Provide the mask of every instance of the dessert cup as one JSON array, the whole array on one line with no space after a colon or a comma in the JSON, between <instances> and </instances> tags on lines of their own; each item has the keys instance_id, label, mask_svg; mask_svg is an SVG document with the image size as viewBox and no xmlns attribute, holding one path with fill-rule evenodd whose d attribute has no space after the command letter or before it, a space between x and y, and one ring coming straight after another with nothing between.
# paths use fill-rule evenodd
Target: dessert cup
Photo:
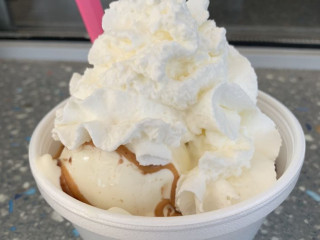
<instances>
[{"instance_id":1,"label":"dessert cup","mask_svg":"<svg viewBox=\"0 0 320 240\"><path fill-rule=\"evenodd\" d=\"M36 160L42 155L48 153L55 155L60 143L54 141L51 136L56 109L61 107L65 102L61 103L49 112L41 121L36 128L32 136L29 148L29 160L33 176L42 195L51 207L69 221L76 227L83 239L142 239L150 239L157 240L178 239L193 240L197 239L232 240L239 239L246 240L253 239L265 217L283 202L288 196L296 184L304 160L305 148L305 141L303 132L299 123L292 113L282 104L268 95L260 91L258 98L258 107L274 121L282 137L282 144L279 156L276 161L277 181L270 189L250 199L226 208L209 212L194 215L164 218L123 215L109 212L83 203L71 197L56 187L37 169Z\"/></svg>"}]
</instances>

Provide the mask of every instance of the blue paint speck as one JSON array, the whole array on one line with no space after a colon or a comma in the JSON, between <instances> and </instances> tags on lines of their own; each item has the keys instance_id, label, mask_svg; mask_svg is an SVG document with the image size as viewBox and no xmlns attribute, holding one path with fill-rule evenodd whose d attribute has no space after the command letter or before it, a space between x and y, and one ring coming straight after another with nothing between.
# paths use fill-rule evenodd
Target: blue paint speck
<instances>
[{"instance_id":1,"label":"blue paint speck","mask_svg":"<svg viewBox=\"0 0 320 240\"><path fill-rule=\"evenodd\" d=\"M297 107L296 110L300 112L307 112L310 110L306 107Z\"/></svg>"},{"instance_id":2,"label":"blue paint speck","mask_svg":"<svg viewBox=\"0 0 320 240\"><path fill-rule=\"evenodd\" d=\"M76 230L78 229L73 229L72 232L74 236L75 237L79 237L80 235L78 231Z\"/></svg>"},{"instance_id":3,"label":"blue paint speck","mask_svg":"<svg viewBox=\"0 0 320 240\"><path fill-rule=\"evenodd\" d=\"M21 88L16 88L16 92L19 93L21 93L23 89Z\"/></svg>"},{"instance_id":4,"label":"blue paint speck","mask_svg":"<svg viewBox=\"0 0 320 240\"><path fill-rule=\"evenodd\" d=\"M17 227L14 226L10 227L10 231L14 232L15 230L16 232L16 228Z\"/></svg>"},{"instance_id":5,"label":"blue paint speck","mask_svg":"<svg viewBox=\"0 0 320 240\"><path fill-rule=\"evenodd\" d=\"M32 188L31 188L24 192L24 195L32 195L36 193L36 189L34 187Z\"/></svg>"},{"instance_id":6,"label":"blue paint speck","mask_svg":"<svg viewBox=\"0 0 320 240\"><path fill-rule=\"evenodd\" d=\"M15 194L14 199L15 200L19 199L22 195L23 194Z\"/></svg>"},{"instance_id":7,"label":"blue paint speck","mask_svg":"<svg viewBox=\"0 0 320 240\"><path fill-rule=\"evenodd\" d=\"M312 130L312 126L308 123L306 123L305 126L308 131L311 131Z\"/></svg>"},{"instance_id":8,"label":"blue paint speck","mask_svg":"<svg viewBox=\"0 0 320 240\"><path fill-rule=\"evenodd\" d=\"M30 142L31 138L32 137L28 136L24 139L28 142Z\"/></svg>"},{"instance_id":9,"label":"blue paint speck","mask_svg":"<svg viewBox=\"0 0 320 240\"><path fill-rule=\"evenodd\" d=\"M314 200L318 202L320 202L320 195L317 193L310 190L308 190L307 189L306 194L312 198Z\"/></svg>"},{"instance_id":10,"label":"blue paint speck","mask_svg":"<svg viewBox=\"0 0 320 240\"><path fill-rule=\"evenodd\" d=\"M15 142L13 143L11 143L12 148L13 147L17 147L21 145L20 144Z\"/></svg>"},{"instance_id":11,"label":"blue paint speck","mask_svg":"<svg viewBox=\"0 0 320 240\"><path fill-rule=\"evenodd\" d=\"M13 107L13 111L17 111L15 112L21 111L21 108L19 107Z\"/></svg>"},{"instance_id":12,"label":"blue paint speck","mask_svg":"<svg viewBox=\"0 0 320 240\"><path fill-rule=\"evenodd\" d=\"M12 213L13 211L13 201L14 200L10 199L8 205L8 209L9 213Z\"/></svg>"}]
</instances>

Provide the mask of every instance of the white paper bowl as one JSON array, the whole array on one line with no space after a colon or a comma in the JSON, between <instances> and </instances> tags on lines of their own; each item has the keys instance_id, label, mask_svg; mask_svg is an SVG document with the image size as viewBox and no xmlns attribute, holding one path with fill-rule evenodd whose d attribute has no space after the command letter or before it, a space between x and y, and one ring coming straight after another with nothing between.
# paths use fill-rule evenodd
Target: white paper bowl
<instances>
[{"instance_id":1,"label":"white paper bowl","mask_svg":"<svg viewBox=\"0 0 320 240\"><path fill-rule=\"evenodd\" d=\"M46 153L54 154L57 150L59 144L51 139L51 131L56 109L62 106L63 102L47 114L37 126L32 136L29 148L29 159L32 172L41 193L50 206L67 219L72 222L79 232L83 239L124 239L155 240L182 239L186 240L207 239L232 240L251 240L257 232L264 218L284 201L292 190L297 181L304 158L305 148L305 141L303 132L299 123L292 113L278 101L264 93L259 92L258 103L260 109L275 121L283 140L281 151L276 163L277 167L278 180L274 186L267 191L241 203L219 210L195 215L165 218L131 216L116 214L85 204L71 197L55 187L36 167L36 159Z\"/></svg>"}]
</instances>

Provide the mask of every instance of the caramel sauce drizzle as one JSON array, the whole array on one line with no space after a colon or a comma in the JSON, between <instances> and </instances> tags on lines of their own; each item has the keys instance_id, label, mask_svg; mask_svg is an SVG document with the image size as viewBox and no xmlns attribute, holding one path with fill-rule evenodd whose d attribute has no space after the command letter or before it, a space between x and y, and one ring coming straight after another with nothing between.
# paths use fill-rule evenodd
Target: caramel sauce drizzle
<instances>
[{"instance_id":1,"label":"caramel sauce drizzle","mask_svg":"<svg viewBox=\"0 0 320 240\"><path fill-rule=\"evenodd\" d=\"M64 164L62 160L58 159L58 165L61 169L60 182L61 187L64 192L78 200L87 204L92 205L82 194L79 189L77 185L74 181L65 165Z\"/></svg>"},{"instance_id":2,"label":"caramel sauce drizzle","mask_svg":"<svg viewBox=\"0 0 320 240\"><path fill-rule=\"evenodd\" d=\"M136 159L136 155L129 150L129 149L122 145L121 144L116 151L119 155L124 157L133 164L138 167L138 168L144 175L154 173L159 171L163 169L167 169L172 172L172 173L174 177L171 188L170 199L164 199L158 203L154 211L155 216L160 217L164 217L164 210L168 205L168 216L181 216L180 212L176 211L175 206L175 199L177 182L179 178L179 174L178 172L172 163L167 164L162 166L160 165L152 165L144 166L140 165L138 161Z\"/></svg>"},{"instance_id":3,"label":"caramel sauce drizzle","mask_svg":"<svg viewBox=\"0 0 320 240\"><path fill-rule=\"evenodd\" d=\"M56 153L52 158L53 159L59 159L60 155L61 156L63 149L64 151L64 147L61 143Z\"/></svg>"},{"instance_id":4,"label":"caramel sauce drizzle","mask_svg":"<svg viewBox=\"0 0 320 240\"><path fill-rule=\"evenodd\" d=\"M95 144L94 146L92 139L91 141L83 143L82 146L90 146L95 147Z\"/></svg>"},{"instance_id":5,"label":"caramel sauce drizzle","mask_svg":"<svg viewBox=\"0 0 320 240\"><path fill-rule=\"evenodd\" d=\"M78 187L74 181L65 165L64 166L63 160L60 159L62 153L65 147L61 144L58 149L56 153L53 157L53 159L57 159L57 164L61 169L60 181L60 185L62 189L64 192L78 200L88 204L91 205L88 200L84 197L78 188ZM72 164L72 158L70 157L67 161Z\"/></svg>"},{"instance_id":6,"label":"caramel sauce drizzle","mask_svg":"<svg viewBox=\"0 0 320 240\"><path fill-rule=\"evenodd\" d=\"M154 211L155 217L164 217L164 211L167 206L167 213L168 217L175 216L181 216L182 214L175 209L175 204L176 188L178 180L180 176L177 170L172 163L167 164L162 166L160 165L152 165L144 166L140 165L136 159L136 155L132 152L125 146L121 145L115 150L119 155L125 157L128 161L132 163L145 175L154 173L159 171L163 169L167 169L172 172L174 178L172 183L170 195L170 199L162 199L157 205ZM61 169L60 184L63 191L74 198L87 204L92 205L82 194L70 174L67 168L63 162L60 158L64 147L62 144L53 158L58 160L58 165ZM94 146L91 140L90 142L83 143L83 145L87 145ZM120 159L119 165L123 162L123 159ZM72 162L71 157L66 161Z\"/></svg>"}]
</instances>

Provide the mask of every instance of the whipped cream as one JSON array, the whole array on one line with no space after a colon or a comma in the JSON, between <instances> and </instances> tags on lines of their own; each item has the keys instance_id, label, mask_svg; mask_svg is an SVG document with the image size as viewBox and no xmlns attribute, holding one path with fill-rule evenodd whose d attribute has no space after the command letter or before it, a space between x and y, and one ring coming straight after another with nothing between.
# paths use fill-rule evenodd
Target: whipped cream
<instances>
[{"instance_id":1,"label":"whipped cream","mask_svg":"<svg viewBox=\"0 0 320 240\"><path fill-rule=\"evenodd\" d=\"M237 84L250 98L252 102L256 101L257 89L256 76L248 61L234 49L228 45L225 36L225 29L216 27L213 20L207 21L208 15L207 7L209 1L191 1L187 4L183 1L135 1L124 0L113 2L106 11L102 23L104 32L94 43L89 54L89 61L94 67L85 71L84 75L74 74L70 83L70 89L71 97L65 107L58 112L53 133L54 138L60 141L70 149L75 149L85 142L92 140L97 147L107 151L113 151L120 145L131 144L141 164L167 164L171 158L169 147L176 147L190 139L189 129L194 127L194 122L186 115L193 109L195 104L204 111L210 111L210 104L200 102L208 101L201 95L213 90L216 85L228 82ZM223 131L228 131L223 124L225 112L217 106L212 110L221 115L219 126ZM147 142L153 146L150 150L139 147ZM188 117L187 123L183 120Z\"/></svg>"},{"instance_id":2,"label":"whipped cream","mask_svg":"<svg viewBox=\"0 0 320 240\"><path fill-rule=\"evenodd\" d=\"M104 31L94 43L89 53L89 63L93 66L85 71L83 75L75 73L70 82L70 97L65 106L57 111L53 132L53 138L60 141L70 150L77 150L84 143L92 141L96 147L105 152L113 152L122 144L135 153L139 165L165 165L173 162L181 174L176 191L176 206L184 215L212 210L244 199L251 194L240 194L243 189L236 184L239 179L249 186L256 184L254 194L267 188L275 181L274 161L278 153L281 142L279 134L273 122L257 108L257 77L249 61L227 42L225 29L217 27L213 20L208 20L209 0L121 0L110 4L110 8L105 11L102 24ZM186 160L173 160L180 148L187 149ZM256 174L264 164L268 164L269 173L264 174ZM252 176L244 178L243 173ZM264 181L258 181L261 177L265 177Z\"/></svg>"}]
</instances>

